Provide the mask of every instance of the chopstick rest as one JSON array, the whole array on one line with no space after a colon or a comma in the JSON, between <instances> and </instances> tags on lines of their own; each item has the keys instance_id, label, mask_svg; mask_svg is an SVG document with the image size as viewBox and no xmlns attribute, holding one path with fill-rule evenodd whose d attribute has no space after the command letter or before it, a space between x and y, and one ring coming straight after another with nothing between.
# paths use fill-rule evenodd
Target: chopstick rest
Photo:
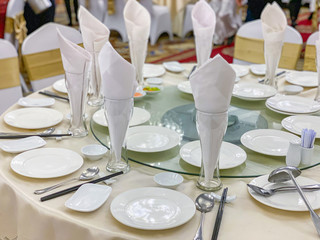
<instances>
[{"instance_id":1,"label":"chopstick rest","mask_svg":"<svg viewBox=\"0 0 320 240\"><path fill-rule=\"evenodd\" d=\"M221 200L217 214L216 219L212 236L211 240L217 240L220 227L223 213L223 211L226 200L228 190L227 186L226 188L224 188Z\"/></svg>"},{"instance_id":2,"label":"chopstick rest","mask_svg":"<svg viewBox=\"0 0 320 240\"><path fill-rule=\"evenodd\" d=\"M73 187L68 188L58 192L51 194L48 195L40 198L41 203L42 202L58 197L74 191L75 191L84 184L91 183L98 183L117 176L123 174L123 172L121 171L100 178L86 182L82 184L77 185Z\"/></svg>"}]
</instances>

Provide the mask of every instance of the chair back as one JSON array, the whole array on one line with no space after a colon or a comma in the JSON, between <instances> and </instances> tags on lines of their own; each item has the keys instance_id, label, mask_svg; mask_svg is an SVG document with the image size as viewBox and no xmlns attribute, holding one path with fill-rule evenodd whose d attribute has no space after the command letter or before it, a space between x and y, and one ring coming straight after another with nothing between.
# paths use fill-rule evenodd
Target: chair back
<instances>
[{"instance_id":1,"label":"chair back","mask_svg":"<svg viewBox=\"0 0 320 240\"><path fill-rule=\"evenodd\" d=\"M256 20L245 24L240 27L236 35L235 43L234 58L234 63L239 64L250 64L254 63L259 64L265 63L264 56L264 44L262 30L262 24L261 20ZM280 59L279 66L281 68L291 69L295 69L301 53L302 45L303 41L301 36L299 32L290 26L287 26L284 36L284 42Z\"/></svg>"},{"instance_id":2,"label":"chair back","mask_svg":"<svg viewBox=\"0 0 320 240\"><path fill-rule=\"evenodd\" d=\"M152 0L140 0L140 2L139 0L140 4L146 8L150 14L151 16L153 13L153 4Z\"/></svg>"},{"instance_id":3,"label":"chair back","mask_svg":"<svg viewBox=\"0 0 320 240\"><path fill-rule=\"evenodd\" d=\"M16 49L11 42L7 41L9 40L0 39L0 53L1 51L0 60L0 102L1 100L0 109L0 115L9 107L18 101L18 99L22 97L22 92L20 82L19 68L18 55Z\"/></svg>"},{"instance_id":4,"label":"chair back","mask_svg":"<svg viewBox=\"0 0 320 240\"><path fill-rule=\"evenodd\" d=\"M51 85L57 80L63 78L64 73L59 46L57 35L57 29L69 40L77 44L82 43L82 37L79 31L73 28L58 24L54 23L47 23L35 31L26 38L22 45L22 54L24 63L27 73L29 79L32 87L35 92L43 88L47 87Z\"/></svg>"},{"instance_id":5,"label":"chair back","mask_svg":"<svg viewBox=\"0 0 320 240\"><path fill-rule=\"evenodd\" d=\"M315 43L319 38L319 31L312 33L307 40L306 44L303 69L305 71L317 71L316 64L316 50Z\"/></svg>"}]
</instances>

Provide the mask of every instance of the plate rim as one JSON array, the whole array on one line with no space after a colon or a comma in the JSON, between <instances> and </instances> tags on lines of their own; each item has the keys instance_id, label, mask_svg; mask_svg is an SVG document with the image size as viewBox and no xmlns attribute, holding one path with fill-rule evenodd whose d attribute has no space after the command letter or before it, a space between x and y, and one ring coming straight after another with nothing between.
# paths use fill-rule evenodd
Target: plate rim
<instances>
[{"instance_id":1,"label":"plate rim","mask_svg":"<svg viewBox=\"0 0 320 240\"><path fill-rule=\"evenodd\" d=\"M288 208L278 207L273 204L270 204L266 202L259 200L265 198L267 199L271 197L265 197L255 193L253 190L248 187L247 186L247 190L250 196L257 201L266 206L272 207L273 208L287 211L298 212L302 212L309 211L307 207L305 205L305 209L298 209ZM267 182L268 175L263 175L258 177L257 177L250 181L249 185L250 184L256 185L257 180L259 181L263 181L265 177ZM297 176L297 181L299 181L299 177L301 179L303 179L303 181L309 181L311 182L305 184L310 184L319 183L317 181L307 177L299 176L298 178ZM315 210L320 208L320 202L319 200L319 205L312 209L314 209ZM263 186L258 184L258 186Z\"/></svg>"},{"instance_id":2,"label":"plate rim","mask_svg":"<svg viewBox=\"0 0 320 240\"><path fill-rule=\"evenodd\" d=\"M271 97L276 95L277 94L277 90L274 88L270 86L264 84L256 83L238 83L233 86L237 88L243 86L260 86L261 88L270 89L274 90L274 92L272 96L271 93L262 97L250 97L237 94L234 93L234 89L233 88L232 95L232 96L245 100L249 100L253 101L264 100Z\"/></svg>"},{"instance_id":3,"label":"plate rim","mask_svg":"<svg viewBox=\"0 0 320 240\"><path fill-rule=\"evenodd\" d=\"M318 74L316 72L308 71L291 71L287 74L286 74L285 78L287 82L289 82L291 84L300 86L305 87L316 87L319 85L316 83L317 84L302 84L296 81L294 81L290 80L290 79L289 75L297 73L299 74L303 74L305 72ZM317 79L316 81L317 82Z\"/></svg>"},{"instance_id":4,"label":"plate rim","mask_svg":"<svg viewBox=\"0 0 320 240\"><path fill-rule=\"evenodd\" d=\"M286 125L284 124L289 123L288 120L290 118L302 118L300 117L309 118L319 118L320 121L320 117L318 116L308 115L302 114L300 115L294 115L286 117L287 118L282 119L281 123L282 127L286 129L286 130L290 132L298 135L301 136L301 131L300 133L297 131L293 131L292 129L294 128L290 128ZM316 138L320 138L320 133L317 133L315 137Z\"/></svg>"},{"instance_id":5,"label":"plate rim","mask_svg":"<svg viewBox=\"0 0 320 240\"><path fill-rule=\"evenodd\" d=\"M12 140L0 142L0 148L4 151L8 153L18 153L34 149L39 148L46 145L47 142L42 138L38 136L31 136L29 137L28 137L16 140ZM18 150L17 149L13 151L14 150L9 150L2 146L6 142L11 142L15 141L14 143L19 141L22 142L27 139L37 139L33 141L39 140L36 142L40 142L38 144L31 148L25 148Z\"/></svg>"},{"instance_id":6,"label":"plate rim","mask_svg":"<svg viewBox=\"0 0 320 240\"><path fill-rule=\"evenodd\" d=\"M191 94L192 95L193 94L192 91L190 82L188 81L182 81L184 82L180 82L177 86L178 90L184 93ZM191 92L187 91L185 91L180 87L183 85L188 85L189 83L191 91Z\"/></svg>"},{"instance_id":7,"label":"plate rim","mask_svg":"<svg viewBox=\"0 0 320 240\"><path fill-rule=\"evenodd\" d=\"M20 97L18 101L18 105L24 107L49 107L54 105L55 103L55 99L50 97L51 98L36 98L24 97ZM49 103L40 105L34 106L35 105L22 104L22 102L25 99L29 99L42 100L49 101L47 102Z\"/></svg>"},{"instance_id":8,"label":"plate rim","mask_svg":"<svg viewBox=\"0 0 320 240\"><path fill-rule=\"evenodd\" d=\"M117 195L112 201L110 205L110 210L112 215L116 220L122 224L136 229L149 230L158 230L171 229L182 225L186 223L191 220L191 219L195 214L196 210L194 202L190 197L185 194L181 192L166 188L160 187L140 187L142 188L137 188L128 190ZM167 196L171 197L173 192L179 195L185 199L185 201L191 205L187 207L191 209L189 216L181 222L176 222L170 226L165 226L161 227L161 225L156 227L144 227L138 226L134 224L126 223L123 221L118 219L118 218L117 214L115 210L115 206L120 200L118 199L129 194L133 195L135 195L131 193L138 192L139 194L139 191L146 192L146 191L163 192L167 194ZM182 204L180 205L184 206L187 204ZM137 199L136 195L135 198Z\"/></svg>"},{"instance_id":9,"label":"plate rim","mask_svg":"<svg viewBox=\"0 0 320 240\"><path fill-rule=\"evenodd\" d=\"M299 137L291 133L275 129L253 129L255 130L251 130L243 134L240 139L241 144L247 148L255 152L266 155L271 156L286 156L286 154L274 153L258 150L256 148L252 148L252 145L248 144L244 141L244 137L245 138L247 134L254 132L264 131L275 132L282 133L280 134L291 136L297 138L295 139L300 139Z\"/></svg>"},{"instance_id":10,"label":"plate rim","mask_svg":"<svg viewBox=\"0 0 320 240\"><path fill-rule=\"evenodd\" d=\"M159 68L159 73L157 74L155 74L155 73L151 75L149 74L150 75L145 75L144 70L143 73L143 78L159 77L165 74L166 72L165 68L162 65L158 64L153 64L145 63L143 67L147 65L149 67L155 67ZM162 71L161 72L160 74L160 69L160 67Z\"/></svg>"},{"instance_id":11,"label":"plate rim","mask_svg":"<svg viewBox=\"0 0 320 240\"><path fill-rule=\"evenodd\" d=\"M52 86L54 90L58 91L58 92L67 94L68 92L66 87L66 91L62 90L60 90L62 89L56 86L61 82L65 81L65 78L61 78L63 79L60 79L54 82Z\"/></svg>"},{"instance_id":12,"label":"plate rim","mask_svg":"<svg viewBox=\"0 0 320 240\"><path fill-rule=\"evenodd\" d=\"M65 176L74 172L81 168L84 162L84 161L81 155L74 151L66 148L56 148L52 147L54 148L42 148L34 149L29 151L23 152L15 156L10 162L10 168L16 173L22 176L38 179L47 179ZM62 150L63 151L67 151L71 153L78 158L73 157L72 159L77 159L77 161L79 161L78 165L72 169L63 173L58 174L49 176L36 176L31 174L25 173L19 169L14 168L15 161L19 161L18 160L22 161L24 160L20 160L21 156L22 155L35 154L35 155L40 151L52 151L56 153Z\"/></svg>"},{"instance_id":13,"label":"plate rim","mask_svg":"<svg viewBox=\"0 0 320 240\"><path fill-rule=\"evenodd\" d=\"M171 149L175 147L180 143L181 139L181 138L177 132L168 128L160 126L146 125L140 125L142 126L137 126L129 127L127 131L126 138L127 145L127 149L131 151L145 153L151 153L162 152ZM149 129L153 128L154 129L162 129L164 132L164 130L171 133L173 135L171 136L176 135L175 137L177 137L177 141L172 143L173 144L166 144L169 145L169 146L165 148L163 147L159 149L158 147L157 150L152 149L148 150L144 150L140 149L141 150L133 149L129 148L128 143L128 135L130 130L133 131L132 129L134 129L135 130L139 128L145 128ZM143 133L143 131L138 131L141 133ZM156 132L159 133L159 132L160 131Z\"/></svg>"}]
</instances>

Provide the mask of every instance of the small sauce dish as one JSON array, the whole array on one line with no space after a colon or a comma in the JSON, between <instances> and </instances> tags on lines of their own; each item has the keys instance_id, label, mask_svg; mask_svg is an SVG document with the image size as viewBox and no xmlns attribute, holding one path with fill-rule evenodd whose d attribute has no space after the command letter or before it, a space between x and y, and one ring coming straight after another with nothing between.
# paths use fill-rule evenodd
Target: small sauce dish
<instances>
[{"instance_id":1,"label":"small sauce dish","mask_svg":"<svg viewBox=\"0 0 320 240\"><path fill-rule=\"evenodd\" d=\"M108 150L107 148L101 145L97 144L90 144L92 145L87 145L81 148L81 151L84 156L90 160L94 160L93 161L101 159L107 152Z\"/></svg>"},{"instance_id":2,"label":"small sauce dish","mask_svg":"<svg viewBox=\"0 0 320 240\"><path fill-rule=\"evenodd\" d=\"M146 82L151 85L158 85L162 84L163 81L162 78L150 78L146 79Z\"/></svg>"},{"instance_id":3,"label":"small sauce dish","mask_svg":"<svg viewBox=\"0 0 320 240\"><path fill-rule=\"evenodd\" d=\"M148 94L155 94L160 93L163 89L163 87L159 85L148 85L144 87L143 90L144 91Z\"/></svg>"},{"instance_id":4,"label":"small sauce dish","mask_svg":"<svg viewBox=\"0 0 320 240\"><path fill-rule=\"evenodd\" d=\"M303 87L295 85L287 85L285 86L284 87L284 92L287 94L291 95L298 94L303 91Z\"/></svg>"},{"instance_id":5,"label":"small sauce dish","mask_svg":"<svg viewBox=\"0 0 320 240\"><path fill-rule=\"evenodd\" d=\"M183 177L179 174L172 172L163 172L156 174L154 177L154 181L161 186L166 187L175 187L182 183L183 181Z\"/></svg>"}]
</instances>

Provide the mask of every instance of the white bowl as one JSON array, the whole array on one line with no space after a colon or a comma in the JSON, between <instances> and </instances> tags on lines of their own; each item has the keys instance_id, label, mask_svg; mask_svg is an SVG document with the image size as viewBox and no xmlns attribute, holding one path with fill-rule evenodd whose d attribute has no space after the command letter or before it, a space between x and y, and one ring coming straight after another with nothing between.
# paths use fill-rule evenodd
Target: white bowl
<instances>
[{"instance_id":1,"label":"white bowl","mask_svg":"<svg viewBox=\"0 0 320 240\"><path fill-rule=\"evenodd\" d=\"M286 94L298 94L303 91L303 87L295 85L286 85L285 87L284 85L284 90Z\"/></svg>"},{"instance_id":2,"label":"white bowl","mask_svg":"<svg viewBox=\"0 0 320 240\"><path fill-rule=\"evenodd\" d=\"M107 148L101 145L97 144L93 144L91 145L87 145L81 148L81 151L83 155L87 158L91 160L98 160L102 158L107 152L108 150Z\"/></svg>"},{"instance_id":3,"label":"white bowl","mask_svg":"<svg viewBox=\"0 0 320 240\"><path fill-rule=\"evenodd\" d=\"M162 84L163 81L162 78L148 78L147 80L146 78L146 82L149 84L154 85L158 85Z\"/></svg>"},{"instance_id":4,"label":"white bowl","mask_svg":"<svg viewBox=\"0 0 320 240\"><path fill-rule=\"evenodd\" d=\"M155 175L154 177L154 181L161 186L168 187L173 187L177 186L183 182L183 177L179 174L171 172L162 172L160 173Z\"/></svg>"}]
</instances>

